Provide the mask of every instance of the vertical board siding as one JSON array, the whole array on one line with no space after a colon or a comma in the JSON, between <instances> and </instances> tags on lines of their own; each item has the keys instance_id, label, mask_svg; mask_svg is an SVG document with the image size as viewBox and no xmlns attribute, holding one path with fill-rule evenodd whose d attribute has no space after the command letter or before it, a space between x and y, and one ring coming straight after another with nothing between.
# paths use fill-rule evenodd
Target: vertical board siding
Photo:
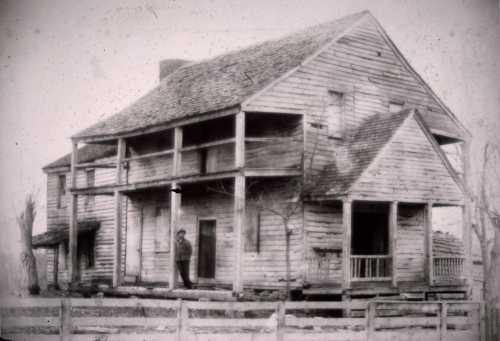
<instances>
[{"instance_id":1,"label":"vertical board siding","mask_svg":"<svg viewBox=\"0 0 500 341\"><path fill-rule=\"evenodd\" d=\"M413 205L399 204L398 213L397 240L396 259L397 263L398 281L404 281L425 282L424 256L425 258L424 240L425 236L424 232L425 226L425 209L424 205Z\"/></svg>"},{"instance_id":2,"label":"vertical board siding","mask_svg":"<svg viewBox=\"0 0 500 341\"><path fill-rule=\"evenodd\" d=\"M460 203L463 199L463 193L451 175L444 162L439 156L417 122L414 117L410 117L396 133L396 134L379 156L379 158L358 181L352 188L353 195L363 197L412 202L419 202L433 200L437 201L441 200L449 202L453 201Z\"/></svg>"},{"instance_id":3,"label":"vertical board siding","mask_svg":"<svg viewBox=\"0 0 500 341\"><path fill-rule=\"evenodd\" d=\"M306 235L305 248L306 246L307 280L309 284L342 284L342 242L343 238L342 209L341 205L310 203L306 203L304 209L304 231Z\"/></svg>"}]
</instances>

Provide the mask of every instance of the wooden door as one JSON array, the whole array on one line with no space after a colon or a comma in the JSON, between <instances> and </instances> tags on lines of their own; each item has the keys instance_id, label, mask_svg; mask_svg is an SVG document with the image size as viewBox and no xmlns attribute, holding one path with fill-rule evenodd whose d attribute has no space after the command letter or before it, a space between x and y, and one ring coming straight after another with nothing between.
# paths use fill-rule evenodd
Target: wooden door
<instances>
[{"instance_id":1,"label":"wooden door","mask_svg":"<svg viewBox=\"0 0 500 341\"><path fill-rule=\"evenodd\" d=\"M198 277L211 279L215 278L216 252L216 220L199 220L198 265Z\"/></svg>"},{"instance_id":2,"label":"wooden door","mask_svg":"<svg viewBox=\"0 0 500 341\"><path fill-rule=\"evenodd\" d=\"M126 238L126 254L125 258L126 264L125 273L126 277L133 276L137 280L139 279L141 270L141 251L143 220L143 209L139 208L136 212L134 212L131 220L127 227Z\"/></svg>"}]
</instances>

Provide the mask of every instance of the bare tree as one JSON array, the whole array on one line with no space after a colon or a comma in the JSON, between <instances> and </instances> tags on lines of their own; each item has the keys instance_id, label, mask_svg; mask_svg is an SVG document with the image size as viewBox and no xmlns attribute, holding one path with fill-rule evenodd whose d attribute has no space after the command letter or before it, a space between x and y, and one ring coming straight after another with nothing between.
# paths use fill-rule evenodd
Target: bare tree
<instances>
[{"instance_id":1,"label":"bare tree","mask_svg":"<svg viewBox=\"0 0 500 341\"><path fill-rule=\"evenodd\" d=\"M469 196L475 204L475 220L471 227L478 238L482 259L484 280L483 283L483 294L485 302L492 307L500 307L500 199L500 180L499 171L497 168L500 163L500 150L496 148L490 143L486 143L482 152L482 160L479 178L478 194L474 196L474 192L468 187ZM488 309L486 318L487 330L491 330L488 326L495 323L489 313L492 310Z\"/></svg>"},{"instance_id":2,"label":"bare tree","mask_svg":"<svg viewBox=\"0 0 500 341\"><path fill-rule=\"evenodd\" d=\"M17 222L20 230L21 242L21 262L25 276L25 280L22 286L23 291L26 290L32 295L38 295L40 291L38 280L36 261L33 251L32 244L32 238L33 226L36 215L36 205L35 200L32 194L30 194L26 197L24 210L17 216Z\"/></svg>"},{"instance_id":3,"label":"bare tree","mask_svg":"<svg viewBox=\"0 0 500 341\"><path fill-rule=\"evenodd\" d=\"M320 185L318 172L314 171L314 160L318 146L318 137L316 133L313 142L312 150L306 154L306 152L302 152L300 158L300 167L303 171L302 175L287 180L276 190L270 190L269 185L265 188L259 187L260 181L253 181L247 185L247 196L246 205L254 208L260 212L267 212L280 218L285 238L285 264L286 299L291 300L291 259L290 254L291 240L294 230L291 223L294 216L301 212L304 201L310 199L311 195L317 190ZM219 183L218 188L210 188L210 190L219 193L230 196L234 196L233 192L224 187L223 183ZM259 189L251 191L256 187Z\"/></svg>"}]
</instances>

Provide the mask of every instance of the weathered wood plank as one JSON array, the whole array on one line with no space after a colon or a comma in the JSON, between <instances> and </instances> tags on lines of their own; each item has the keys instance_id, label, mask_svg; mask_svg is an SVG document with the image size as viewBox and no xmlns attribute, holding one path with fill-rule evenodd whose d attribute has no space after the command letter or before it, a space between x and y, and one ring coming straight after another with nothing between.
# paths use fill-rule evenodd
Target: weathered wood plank
<instances>
[{"instance_id":1,"label":"weathered wood plank","mask_svg":"<svg viewBox=\"0 0 500 341\"><path fill-rule=\"evenodd\" d=\"M153 317L73 317L72 320L74 325L79 327L96 326L112 327L123 326L133 326L154 327L177 326L177 318Z\"/></svg>"},{"instance_id":2,"label":"weathered wood plank","mask_svg":"<svg viewBox=\"0 0 500 341\"><path fill-rule=\"evenodd\" d=\"M343 231L344 235L343 242L343 282L344 288L351 288L351 264L350 260L351 252L351 238L352 230L351 232L352 224L352 202L347 199L342 202Z\"/></svg>"}]
</instances>

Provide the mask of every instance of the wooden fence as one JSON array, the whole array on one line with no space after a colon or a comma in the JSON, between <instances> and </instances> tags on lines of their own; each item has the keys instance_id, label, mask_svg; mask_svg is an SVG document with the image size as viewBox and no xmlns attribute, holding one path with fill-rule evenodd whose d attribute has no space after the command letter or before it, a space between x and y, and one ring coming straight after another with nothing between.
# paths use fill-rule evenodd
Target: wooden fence
<instances>
[{"instance_id":1,"label":"wooden fence","mask_svg":"<svg viewBox=\"0 0 500 341\"><path fill-rule=\"evenodd\" d=\"M461 341L480 340L480 331L484 328L481 313L485 310L482 303L466 301L430 302L377 301L323 302L207 302L136 299L23 299L15 301L1 301L1 336L9 340L93 340L100 341L123 340L234 340L242 341L251 340L287 341L292 340L369 340L446 340Z\"/></svg>"}]
</instances>

